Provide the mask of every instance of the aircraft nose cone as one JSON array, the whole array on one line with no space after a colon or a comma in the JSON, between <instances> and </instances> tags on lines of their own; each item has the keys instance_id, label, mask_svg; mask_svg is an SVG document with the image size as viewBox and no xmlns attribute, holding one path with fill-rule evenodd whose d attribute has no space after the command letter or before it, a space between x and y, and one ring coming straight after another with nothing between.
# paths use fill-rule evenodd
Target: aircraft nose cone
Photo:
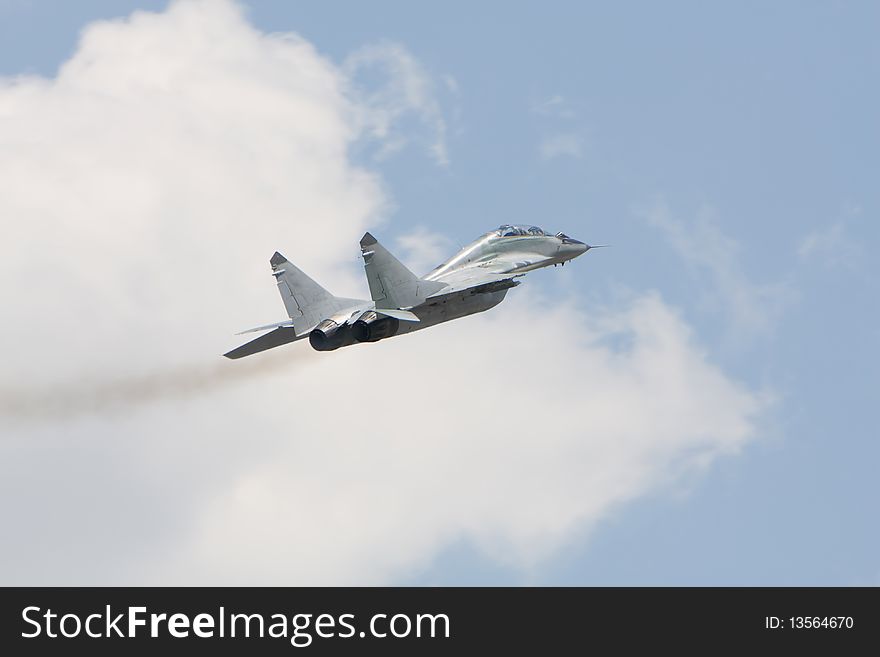
<instances>
[{"instance_id":1,"label":"aircraft nose cone","mask_svg":"<svg viewBox=\"0 0 880 657\"><path fill-rule=\"evenodd\" d=\"M560 250L572 258L576 257L584 253L591 247L583 242L575 239L566 237L563 241Z\"/></svg>"}]
</instances>

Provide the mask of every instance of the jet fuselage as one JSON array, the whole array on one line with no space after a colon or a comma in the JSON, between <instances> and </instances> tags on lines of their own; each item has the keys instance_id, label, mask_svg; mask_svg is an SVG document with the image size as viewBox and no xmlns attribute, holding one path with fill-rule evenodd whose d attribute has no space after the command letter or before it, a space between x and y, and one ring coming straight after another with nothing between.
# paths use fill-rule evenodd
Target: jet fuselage
<instances>
[{"instance_id":1,"label":"jet fuselage","mask_svg":"<svg viewBox=\"0 0 880 657\"><path fill-rule=\"evenodd\" d=\"M519 284L515 279L532 270L553 265L562 265L593 247L560 233L552 235L535 226L503 225L477 239L423 277L418 278L367 232L360 242L372 301L340 298L332 295L277 252L269 261L290 319L250 331L274 330L225 354L228 358L238 358L307 337L315 350L329 351L360 342L372 342L418 330L487 310L499 304L505 297L509 289Z\"/></svg>"}]
</instances>

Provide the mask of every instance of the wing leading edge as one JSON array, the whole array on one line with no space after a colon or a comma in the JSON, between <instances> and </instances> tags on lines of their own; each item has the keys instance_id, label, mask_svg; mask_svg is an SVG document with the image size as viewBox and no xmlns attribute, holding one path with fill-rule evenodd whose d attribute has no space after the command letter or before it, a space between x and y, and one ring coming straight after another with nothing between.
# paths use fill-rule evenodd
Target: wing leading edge
<instances>
[{"instance_id":1,"label":"wing leading edge","mask_svg":"<svg viewBox=\"0 0 880 657\"><path fill-rule=\"evenodd\" d=\"M454 272L444 277L443 282L448 284L440 290L428 296L427 299L435 299L450 294L471 290L477 293L490 292L517 286L521 282L512 280L525 275L521 273L493 273L477 267L472 267Z\"/></svg>"}]
</instances>

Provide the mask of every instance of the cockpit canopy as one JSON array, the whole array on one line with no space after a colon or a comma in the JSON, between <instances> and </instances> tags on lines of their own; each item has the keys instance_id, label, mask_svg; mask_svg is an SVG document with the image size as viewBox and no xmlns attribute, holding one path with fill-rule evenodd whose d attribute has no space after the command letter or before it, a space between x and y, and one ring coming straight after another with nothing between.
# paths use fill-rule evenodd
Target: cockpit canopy
<instances>
[{"instance_id":1,"label":"cockpit canopy","mask_svg":"<svg viewBox=\"0 0 880 657\"><path fill-rule=\"evenodd\" d=\"M541 228L536 226L516 225L509 225L505 224L500 226L495 232L495 234L501 237L518 236L546 236L547 234Z\"/></svg>"}]
</instances>

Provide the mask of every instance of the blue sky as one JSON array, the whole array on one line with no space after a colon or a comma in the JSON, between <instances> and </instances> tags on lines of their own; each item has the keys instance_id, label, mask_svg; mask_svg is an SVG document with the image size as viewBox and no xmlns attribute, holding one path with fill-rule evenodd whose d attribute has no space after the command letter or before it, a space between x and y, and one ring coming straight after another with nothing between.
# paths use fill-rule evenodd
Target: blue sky
<instances>
[{"instance_id":1,"label":"blue sky","mask_svg":"<svg viewBox=\"0 0 880 657\"><path fill-rule=\"evenodd\" d=\"M662 584L855 585L880 583L880 524L877 519L879 449L875 409L880 401L877 243L880 206L880 43L876 38L880 9L872 2L674 3L433 3L274 3L247 1L247 17L262 32L297 32L335 63L367 44L393 42L407 49L429 77L445 130L448 164L438 163L426 148L435 137L433 123L412 115L397 124L408 145L385 157L368 139L352 151L352 158L379 175L392 204L378 233L390 243L421 225L461 243L500 223L533 223L612 248L555 271L530 276L529 285L552 298L573 296L585 314L628 294L654 290L684 319L709 359L733 379L774 399L751 442L737 454L719 459L697 476L658 487L606 514L593 531L573 534L564 546L529 569L500 564L465 540L446 545L431 563L394 581L415 584ZM136 6L159 11L166 3L104 2L54 3L3 1L0 5L0 75L31 73L51 77L75 49L80 28L96 19L126 15Z\"/></svg>"}]
</instances>

